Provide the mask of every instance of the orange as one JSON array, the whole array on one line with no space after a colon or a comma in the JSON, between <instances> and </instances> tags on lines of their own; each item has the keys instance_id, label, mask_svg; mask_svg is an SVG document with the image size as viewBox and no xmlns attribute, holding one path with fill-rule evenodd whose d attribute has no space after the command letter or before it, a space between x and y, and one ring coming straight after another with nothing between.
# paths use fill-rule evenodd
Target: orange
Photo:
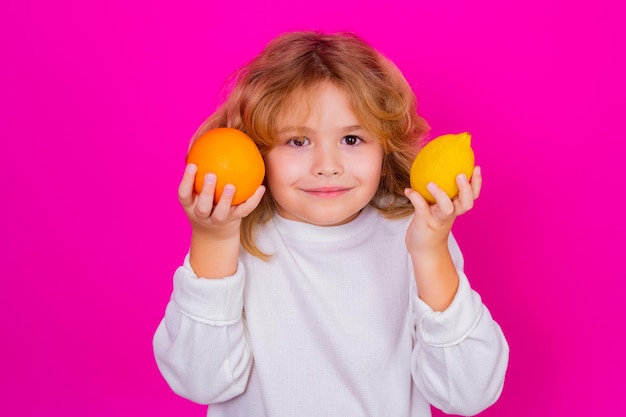
<instances>
[{"instance_id":1,"label":"orange","mask_svg":"<svg viewBox=\"0 0 626 417\"><path fill-rule=\"evenodd\" d=\"M204 182L204 176L208 173L214 173L217 177L216 188L214 200L217 204L222 194L225 184L233 184L236 188L231 205L240 204L248 199L262 183L265 175L265 167L263 159L254 141L242 131L232 128L217 128L208 131L199 137L192 145L187 156L187 163L194 163L198 168L194 185L195 192L200 193Z\"/></svg>"},{"instance_id":2,"label":"orange","mask_svg":"<svg viewBox=\"0 0 626 417\"><path fill-rule=\"evenodd\" d=\"M457 196L459 191L455 178L462 173L469 179L473 173L475 158L471 145L471 135L465 132L458 134L447 134L435 138L428 143L420 150L412 164L410 175L411 188L418 192L430 203L437 202L427 189L427 184L433 182L443 190L451 199Z\"/></svg>"}]
</instances>

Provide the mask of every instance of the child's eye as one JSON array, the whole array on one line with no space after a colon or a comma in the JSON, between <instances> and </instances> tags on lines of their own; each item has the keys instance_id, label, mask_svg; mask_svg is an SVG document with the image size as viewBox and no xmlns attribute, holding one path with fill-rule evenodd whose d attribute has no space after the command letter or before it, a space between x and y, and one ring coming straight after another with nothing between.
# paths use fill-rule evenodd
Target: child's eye
<instances>
[{"instance_id":1,"label":"child's eye","mask_svg":"<svg viewBox=\"0 0 626 417\"><path fill-rule=\"evenodd\" d=\"M309 139L305 137L296 137L288 140L287 143L292 146L299 147L305 146L309 143Z\"/></svg>"},{"instance_id":2,"label":"child's eye","mask_svg":"<svg viewBox=\"0 0 626 417\"><path fill-rule=\"evenodd\" d=\"M352 135L347 135L349 136L345 136L342 140L342 144L343 143L347 145L354 146L359 144L363 142L363 141L360 137Z\"/></svg>"}]
</instances>

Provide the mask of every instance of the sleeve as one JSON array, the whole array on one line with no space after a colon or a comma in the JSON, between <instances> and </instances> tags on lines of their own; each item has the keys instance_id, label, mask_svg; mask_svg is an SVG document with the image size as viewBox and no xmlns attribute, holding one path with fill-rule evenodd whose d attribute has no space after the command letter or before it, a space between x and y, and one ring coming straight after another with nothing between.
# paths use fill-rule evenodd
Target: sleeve
<instances>
[{"instance_id":1,"label":"sleeve","mask_svg":"<svg viewBox=\"0 0 626 417\"><path fill-rule=\"evenodd\" d=\"M412 280L411 305L413 339L414 343L411 361L411 370L414 380L420 391L431 404L448 414L467 415L475 415L492 405L498 398L503 388L505 374L508 365L509 347L501 330L482 301L480 295L471 288L463 269L463 257L455 240L450 234L449 247L460 280L458 290L451 304L445 311L435 312L428 305L418 298L414 280Z\"/></svg>"},{"instance_id":2,"label":"sleeve","mask_svg":"<svg viewBox=\"0 0 626 417\"><path fill-rule=\"evenodd\" d=\"M217 279L199 279L192 270L187 255L184 264L175 271L173 294L166 308L165 314L156 331L153 340L153 350L159 370L173 391L182 396L197 403L206 404L221 402L241 394L245 389L252 364L252 357L247 340L243 316L243 297L245 278L245 270L243 264L239 263L237 271L233 276Z\"/></svg>"}]
</instances>

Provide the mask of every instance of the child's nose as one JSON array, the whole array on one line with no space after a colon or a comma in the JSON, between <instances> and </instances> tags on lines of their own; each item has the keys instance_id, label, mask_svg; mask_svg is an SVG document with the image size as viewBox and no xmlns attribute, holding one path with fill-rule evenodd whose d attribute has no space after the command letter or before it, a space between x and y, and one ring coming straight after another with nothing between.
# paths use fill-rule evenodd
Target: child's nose
<instances>
[{"instance_id":1,"label":"child's nose","mask_svg":"<svg viewBox=\"0 0 626 417\"><path fill-rule=\"evenodd\" d=\"M339 150L338 150L331 146L325 146L317 149L315 153L315 158L313 168L316 175L325 176L331 176L340 174L343 170L343 167Z\"/></svg>"}]
</instances>

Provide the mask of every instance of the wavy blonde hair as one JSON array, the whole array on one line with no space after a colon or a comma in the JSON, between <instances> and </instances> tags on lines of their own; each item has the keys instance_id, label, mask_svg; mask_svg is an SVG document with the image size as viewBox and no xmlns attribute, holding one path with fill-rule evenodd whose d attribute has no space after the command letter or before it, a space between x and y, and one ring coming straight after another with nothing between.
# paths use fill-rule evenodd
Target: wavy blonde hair
<instances>
[{"instance_id":1,"label":"wavy blonde hair","mask_svg":"<svg viewBox=\"0 0 626 417\"><path fill-rule=\"evenodd\" d=\"M280 36L271 41L259 55L232 76L225 101L198 129L192 138L192 142L208 130L219 127L230 127L242 130L253 139L264 157L277 144L277 117L289 104L295 95L310 92L322 83L329 82L345 91L350 99L352 109L364 129L377 137L384 148L383 173L378 191L370 203L388 218L399 218L413 213L413 207L404 195L404 188L409 186L411 164L429 125L417 114L415 95L403 75L393 63L353 33L291 32ZM254 235L256 227L270 219L276 207L270 192L266 192L259 206L241 222L241 245L250 253L263 259L270 258L255 245Z\"/></svg>"}]
</instances>

